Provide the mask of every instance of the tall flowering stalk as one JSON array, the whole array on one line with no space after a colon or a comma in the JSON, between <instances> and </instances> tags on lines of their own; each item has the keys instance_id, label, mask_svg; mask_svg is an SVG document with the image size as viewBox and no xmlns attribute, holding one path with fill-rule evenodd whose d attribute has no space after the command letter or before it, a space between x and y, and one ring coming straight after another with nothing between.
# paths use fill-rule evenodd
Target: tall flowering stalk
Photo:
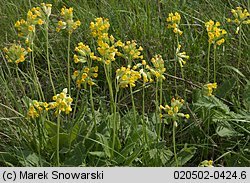
<instances>
[{"instance_id":1,"label":"tall flowering stalk","mask_svg":"<svg viewBox=\"0 0 250 183\"><path fill-rule=\"evenodd\" d=\"M19 83L22 88L23 93L25 94L25 90L23 86L22 82L19 75L18 68L18 64L25 61L26 58L28 53L32 51L28 46L26 49L19 44L13 43L8 49L6 46L3 50L5 53L5 57L9 63L15 63L16 72L18 80Z\"/></svg>"},{"instance_id":2,"label":"tall flowering stalk","mask_svg":"<svg viewBox=\"0 0 250 183\"><path fill-rule=\"evenodd\" d=\"M34 40L36 33L36 26L39 25L43 25L46 21L48 16L50 16L51 10L51 4L47 4L41 3L40 7L34 7L29 10L27 14L27 18L26 20L22 19L17 21L15 24L15 26L18 32L18 36L23 39L24 39L26 44L31 48L31 56L30 54L31 60L31 67L34 77L35 81L35 85L37 89L39 96L39 98L44 100L44 97L42 89L36 73L34 58Z\"/></svg>"},{"instance_id":3,"label":"tall flowering stalk","mask_svg":"<svg viewBox=\"0 0 250 183\"><path fill-rule=\"evenodd\" d=\"M71 94L71 80L70 63L70 49L71 35L75 29L76 30L81 24L81 22L79 20L75 21L73 19L73 8L69 8L63 7L61 10L61 14L62 20L59 21L56 30L58 32L62 29L66 29L68 33L68 37L67 54L67 66L68 82L69 94Z\"/></svg>"},{"instance_id":4,"label":"tall flowering stalk","mask_svg":"<svg viewBox=\"0 0 250 183\"><path fill-rule=\"evenodd\" d=\"M94 123L95 134L96 132L97 134L97 127L95 113L93 98L93 95L92 86L96 85L95 79L98 77L98 66L92 67L92 61L94 61L100 59L100 58L94 55L94 52L91 52L91 50L88 45L84 45L81 41L75 49L76 54L74 56L74 62L76 63L80 63L84 66L79 70L75 70L72 77L76 82L77 88L80 89L83 84L85 89L87 89L87 85L89 86L90 100L92 112L92 116ZM80 91L78 90L76 102L75 107L73 114L73 118L74 117L78 100L79 92Z\"/></svg>"},{"instance_id":5,"label":"tall flowering stalk","mask_svg":"<svg viewBox=\"0 0 250 183\"><path fill-rule=\"evenodd\" d=\"M224 35L228 33L223 29L219 28L220 24L219 22L214 22L213 20L209 20L209 21L205 23L206 29L207 29L208 37L208 44L209 42L208 48L207 65L207 82L209 82L210 78L210 53L212 43L214 46L214 65L214 72L213 79L215 83L216 81L216 52L217 46L219 46L225 42Z\"/></svg>"},{"instance_id":6,"label":"tall flowering stalk","mask_svg":"<svg viewBox=\"0 0 250 183\"><path fill-rule=\"evenodd\" d=\"M176 150L176 142L175 137L176 129L178 125L179 118L184 118L188 119L190 118L189 114L185 114L180 112L180 110L182 107L184 103L184 100L182 99L177 98L173 98L172 97L170 106L168 105L162 106L164 105L160 105L161 118L165 118L170 119L173 123L173 139L174 155L176 163L177 168L178 166L178 160Z\"/></svg>"},{"instance_id":7,"label":"tall flowering stalk","mask_svg":"<svg viewBox=\"0 0 250 183\"><path fill-rule=\"evenodd\" d=\"M72 110L71 105L73 101L73 100L67 93L67 88L64 88L62 92L53 96L52 99L53 101L48 103L46 102L38 102L37 100L33 100L29 105L29 108L27 114L27 119L34 119L39 117L45 114L50 110L54 110L54 113L57 117L57 141L56 152L57 166L60 166L60 157L59 153L60 149L60 119L61 113L69 114Z\"/></svg>"},{"instance_id":8,"label":"tall flowering stalk","mask_svg":"<svg viewBox=\"0 0 250 183\"><path fill-rule=\"evenodd\" d=\"M162 127L162 121L160 117L159 119L160 114L159 107L157 106L162 105L162 99L163 91L162 84L164 79L165 81L164 71L165 73L166 69L164 65L164 60L163 60L161 55L154 55L156 56L151 59L151 63L153 64L153 67L148 66L146 67L156 79L156 96L155 100L156 106L156 111L155 111L157 122L157 132L158 140L160 139Z\"/></svg>"},{"instance_id":9,"label":"tall flowering stalk","mask_svg":"<svg viewBox=\"0 0 250 183\"><path fill-rule=\"evenodd\" d=\"M190 58L188 57L190 56L186 55L186 52L181 52L181 46L179 42L179 35L180 37L183 33L183 31L181 31L179 27L180 27L181 15L177 12L173 13L169 13L169 15L167 19L168 24L168 28L173 29L173 31L176 36L176 43L175 58L175 76L177 76L177 61L179 64L181 72L181 76L183 80L185 79L184 76L183 65L186 64L186 60ZM176 94L177 96L177 82L175 78L175 82ZM184 94L186 98L186 89L184 93Z\"/></svg>"},{"instance_id":10,"label":"tall flowering stalk","mask_svg":"<svg viewBox=\"0 0 250 183\"><path fill-rule=\"evenodd\" d=\"M244 9L244 10L240 7L236 7L236 9L232 9L231 12L233 15L233 19L228 18L228 22L232 23L237 25L237 28L235 33L238 34L239 39L238 46L238 59L237 68L239 71L241 63L242 47L242 28L244 24L247 25L249 25L250 23L250 14L247 9ZM238 98L239 96L240 88L239 86L241 85L238 85ZM237 81L238 83L238 80Z\"/></svg>"}]
</instances>

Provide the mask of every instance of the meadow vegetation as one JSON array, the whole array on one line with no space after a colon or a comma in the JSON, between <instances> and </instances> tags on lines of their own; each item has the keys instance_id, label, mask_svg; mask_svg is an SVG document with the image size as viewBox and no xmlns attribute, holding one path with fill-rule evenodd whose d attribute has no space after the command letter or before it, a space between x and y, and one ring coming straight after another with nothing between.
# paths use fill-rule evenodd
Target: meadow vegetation
<instances>
[{"instance_id":1,"label":"meadow vegetation","mask_svg":"<svg viewBox=\"0 0 250 183\"><path fill-rule=\"evenodd\" d=\"M150 1L140 0L122 1L108 0L81 0L77 1L55 0L42 1L38 0L1 0L0 5L1 28L0 33L0 161L0 166L158 166L250 166L250 45L250 2L246 0L204 0L194 1L154 0Z\"/></svg>"}]
</instances>

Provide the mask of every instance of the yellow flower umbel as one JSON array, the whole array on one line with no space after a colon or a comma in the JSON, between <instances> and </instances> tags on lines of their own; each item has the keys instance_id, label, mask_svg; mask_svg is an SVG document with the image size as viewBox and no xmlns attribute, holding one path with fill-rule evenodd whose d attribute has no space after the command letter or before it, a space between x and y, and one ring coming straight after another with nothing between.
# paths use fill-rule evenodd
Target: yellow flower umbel
<instances>
[{"instance_id":1,"label":"yellow flower umbel","mask_svg":"<svg viewBox=\"0 0 250 183\"><path fill-rule=\"evenodd\" d=\"M72 32L77 29L81 24L81 22L79 20L75 21L73 19L73 8L69 8L63 7L61 10L61 12L62 20L59 21L56 30L58 32L62 29L67 29L68 33L70 34L74 33Z\"/></svg>"},{"instance_id":2,"label":"yellow flower umbel","mask_svg":"<svg viewBox=\"0 0 250 183\"><path fill-rule=\"evenodd\" d=\"M153 65L153 67L147 66L146 68L150 70L151 73L155 76L157 80L161 79L165 80L165 76L163 75L166 70L166 68L164 66L164 60L163 60L161 55L157 55L151 59L151 61Z\"/></svg>"},{"instance_id":3,"label":"yellow flower umbel","mask_svg":"<svg viewBox=\"0 0 250 183\"><path fill-rule=\"evenodd\" d=\"M121 46L123 50L123 51L120 56L127 60L128 61L128 65L131 65L133 60L137 59L141 59L141 60L143 59L143 55L141 55L141 51L144 49L140 46L138 47L136 42L133 40L131 41L127 41L126 44L125 44Z\"/></svg>"},{"instance_id":4,"label":"yellow flower umbel","mask_svg":"<svg viewBox=\"0 0 250 183\"><path fill-rule=\"evenodd\" d=\"M186 64L186 61L187 59L188 61L189 57L190 56L186 55L186 52L180 52L181 46L179 43L177 50L176 48L176 55L178 60L181 67L184 67L182 66ZM186 60L184 60L185 58Z\"/></svg>"},{"instance_id":5,"label":"yellow flower umbel","mask_svg":"<svg viewBox=\"0 0 250 183\"><path fill-rule=\"evenodd\" d=\"M135 84L135 83L137 80L141 78L141 76L140 72L137 71L133 69L132 70L130 66L126 67L128 68L124 67L120 67L122 68L116 70L116 78L120 87L123 88L130 87L128 86L133 87L137 86Z\"/></svg>"},{"instance_id":6,"label":"yellow flower umbel","mask_svg":"<svg viewBox=\"0 0 250 183\"><path fill-rule=\"evenodd\" d=\"M91 33L93 37L99 37L103 35L104 33L108 33L109 28L110 26L109 22L107 18L105 19L104 19L101 17L98 18L97 19L96 17L95 22L91 22L90 25Z\"/></svg>"},{"instance_id":7,"label":"yellow flower umbel","mask_svg":"<svg viewBox=\"0 0 250 183\"><path fill-rule=\"evenodd\" d=\"M168 28L173 29L173 32L176 34L182 35L183 32L179 29L179 26L181 18L180 14L177 12L176 11L173 15L173 13L169 13L169 15L167 19L168 24Z\"/></svg>"},{"instance_id":8,"label":"yellow flower umbel","mask_svg":"<svg viewBox=\"0 0 250 183\"><path fill-rule=\"evenodd\" d=\"M86 63L89 58L92 60L102 61L100 60L102 59L94 55L94 52L91 52L91 50L88 45L86 45L81 42L80 42L76 48L75 46L75 52L79 54L77 56L75 53L74 58L73 57L75 63Z\"/></svg>"},{"instance_id":9,"label":"yellow flower umbel","mask_svg":"<svg viewBox=\"0 0 250 183\"><path fill-rule=\"evenodd\" d=\"M225 42L225 38L224 40L223 36L228 33L223 29L219 28L220 24L221 23L217 22L216 23L212 20L209 20L209 21L205 23L206 28L208 33L208 38L209 38L208 40L209 44L213 44L220 45Z\"/></svg>"},{"instance_id":10,"label":"yellow flower umbel","mask_svg":"<svg viewBox=\"0 0 250 183\"><path fill-rule=\"evenodd\" d=\"M238 34L241 26L243 24L250 24L250 13L246 10L248 9L244 9L244 10L240 7L236 7L236 9L232 9L231 11L234 17L234 19L232 19L228 18L228 22L231 22L236 24L237 25L236 34Z\"/></svg>"},{"instance_id":11,"label":"yellow flower umbel","mask_svg":"<svg viewBox=\"0 0 250 183\"><path fill-rule=\"evenodd\" d=\"M44 111L48 111L49 109L49 104L46 102L38 102L37 100L33 100L32 103L29 104L29 108L27 114L27 119L33 118L32 119L39 117L40 116L41 116Z\"/></svg>"},{"instance_id":12,"label":"yellow flower umbel","mask_svg":"<svg viewBox=\"0 0 250 183\"><path fill-rule=\"evenodd\" d=\"M86 83L87 84L91 86L97 84L94 81L94 79L98 77L98 66L94 66L96 67L90 67L92 68L86 67L85 67L80 71L78 70L74 71L72 78L75 80L76 78L76 84L78 88L81 88L81 85Z\"/></svg>"},{"instance_id":13,"label":"yellow flower umbel","mask_svg":"<svg viewBox=\"0 0 250 183\"><path fill-rule=\"evenodd\" d=\"M67 94L67 88L65 88L61 93L56 95L52 98L54 102L50 102L49 105L49 109L56 109L55 114L56 115L57 115L61 112L66 112L64 113L68 114L72 111L71 104L73 101L73 99L68 95Z\"/></svg>"},{"instance_id":14,"label":"yellow flower umbel","mask_svg":"<svg viewBox=\"0 0 250 183\"><path fill-rule=\"evenodd\" d=\"M28 47L27 49L23 48L20 44L13 43L9 48L4 47L4 51L6 55L5 56L8 61L9 62L13 62L17 64L21 62L24 62L25 60L26 54L27 56L28 52L29 52L33 51Z\"/></svg>"},{"instance_id":15,"label":"yellow flower umbel","mask_svg":"<svg viewBox=\"0 0 250 183\"><path fill-rule=\"evenodd\" d=\"M213 165L213 161L211 160L207 161L209 160L206 160L202 161L199 165L199 167L215 167Z\"/></svg>"},{"instance_id":16,"label":"yellow flower umbel","mask_svg":"<svg viewBox=\"0 0 250 183\"><path fill-rule=\"evenodd\" d=\"M50 4L41 3L41 7L34 7L28 11L26 20L23 19L19 20L15 23L15 27L17 28L18 32L18 36L24 38L27 44L32 40L35 33L35 31L36 25L40 25L44 24L47 19L50 15L51 13L51 9L52 5Z\"/></svg>"},{"instance_id":17,"label":"yellow flower umbel","mask_svg":"<svg viewBox=\"0 0 250 183\"><path fill-rule=\"evenodd\" d=\"M213 96L212 91L213 93L213 90L217 88L217 83L209 83L205 85L204 86L204 91L205 95L209 96Z\"/></svg>"},{"instance_id":18,"label":"yellow flower umbel","mask_svg":"<svg viewBox=\"0 0 250 183\"><path fill-rule=\"evenodd\" d=\"M165 117L172 119L175 123L176 127L177 126L177 122L176 122L179 117L183 117L187 119L189 119L189 114L185 114L180 112L180 110L182 107L184 103L184 100L182 99L178 99L172 98L170 107L169 105L165 105L165 106L160 105L160 108L161 114L160 114L162 118Z\"/></svg>"}]
</instances>

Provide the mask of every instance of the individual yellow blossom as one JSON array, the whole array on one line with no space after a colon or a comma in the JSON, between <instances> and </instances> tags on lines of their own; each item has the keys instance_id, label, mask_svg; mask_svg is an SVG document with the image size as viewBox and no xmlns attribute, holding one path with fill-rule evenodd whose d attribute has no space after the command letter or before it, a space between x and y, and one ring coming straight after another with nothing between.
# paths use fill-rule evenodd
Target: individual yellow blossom
<instances>
[{"instance_id":1,"label":"individual yellow blossom","mask_svg":"<svg viewBox=\"0 0 250 183\"><path fill-rule=\"evenodd\" d=\"M169 118L176 122L178 119L180 117L188 119L190 118L189 114L186 114L179 112L182 107L184 103L184 100L179 98L172 98L170 107L169 105L162 106L164 105L160 105L160 113L162 118L165 117ZM177 123L174 124L177 125Z\"/></svg>"},{"instance_id":2,"label":"individual yellow blossom","mask_svg":"<svg viewBox=\"0 0 250 183\"><path fill-rule=\"evenodd\" d=\"M205 94L208 96L214 96L212 94L213 90L217 88L217 83L209 83L205 85L204 84Z\"/></svg>"},{"instance_id":3,"label":"individual yellow blossom","mask_svg":"<svg viewBox=\"0 0 250 183\"><path fill-rule=\"evenodd\" d=\"M214 44L221 45L225 41L223 37L223 36L228 33L223 29L219 28L220 24L221 23L217 22L216 23L212 20L209 20L209 21L205 23L206 28L208 33L208 40L209 44Z\"/></svg>"},{"instance_id":4,"label":"individual yellow blossom","mask_svg":"<svg viewBox=\"0 0 250 183\"><path fill-rule=\"evenodd\" d=\"M179 29L180 22L181 18L180 14L177 12L176 11L173 15L173 13L169 13L169 15L167 19L168 24L168 28L173 29L173 32L176 34L182 35L183 32Z\"/></svg>"}]
</instances>

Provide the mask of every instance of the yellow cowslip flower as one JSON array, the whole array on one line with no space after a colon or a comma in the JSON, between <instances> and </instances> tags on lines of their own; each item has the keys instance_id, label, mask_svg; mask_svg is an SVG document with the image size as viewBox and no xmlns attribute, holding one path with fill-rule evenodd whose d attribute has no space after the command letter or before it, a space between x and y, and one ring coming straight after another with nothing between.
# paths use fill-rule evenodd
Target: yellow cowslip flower
<instances>
[{"instance_id":1,"label":"yellow cowslip flower","mask_svg":"<svg viewBox=\"0 0 250 183\"><path fill-rule=\"evenodd\" d=\"M169 13L169 15L167 19L166 19L168 23L168 28L173 29L173 32L176 34L182 35L183 32L179 29L179 26L181 18L180 14L177 12L176 11L173 15L173 13Z\"/></svg>"},{"instance_id":2,"label":"yellow cowslip flower","mask_svg":"<svg viewBox=\"0 0 250 183\"><path fill-rule=\"evenodd\" d=\"M189 57L190 56L186 55L186 52L180 52L181 46L180 44L179 44L176 50L176 55L179 63L182 68L184 64L185 65L186 64L186 60L183 59L187 59L188 61Z\"/></svg>"},{"instance_id":3,"label":"yellow cowslip flower","mask_svg":"<svg viewBox=\"0 0 250 183\"><path fill-rule=\"evenodd\" d=\"M212 20L209 20L209 21L205 23L206 28L208 33L208 38L209 38L208 40L209 44L213 44L220 45L225 41L223 37L223 36L228 33L223 29L221 29L219 28L220 24L221 23L217 22L216 23Z\"/></svg>"},{"instance_id":4,"label":"yellow cowslip flower","mask_svg":"<svg viewBox=\"0 0 250 183\"><path fill-rule=\"evenodd\" d=\"M153 64L153 67L147 66L146 68L150 70L151 73L155 76L156 76L157 79L161 79L165 80L164 71L165 73L166 69L164 66L164 60L163 60L161 55L157 55L151 59L151 63Z\"/></svg>"},{"instance_id":5,"label":"yellow cowslip flower","mask_svg":"<svg viewBox=\"0 0 250 183\"><path fill-rule=\"evenodd\" d=\"M63 7L61 10L61 12L62 20L58 21L58 24L56 30L58 32L63 29L66 29L70 35L71 34L72 34L74 30L76 30L79 26L80 28L81 22L79 20L75 21L73 19L73 8L69 8Z\"/></svg>"},{"instance_id":6,"label":"yellow cowslip flower","mask_svg":"<svg viewBox=\"0 0 250 183\"><path fill-rule=\"evenodd\" d=\"M127 41L124 45L123 43L122 48L123 52L119 55L122 57L127 60L128 60L128 65L131 65L133 60L137 59L141 59L141 60L143 59L143 55L141 55L141 51L143 51L143 49L140 45L138 48L136 41L134 40L130 41Z\"/></svg>"},{"instance_id":7,"label":"yellow cowslip flower","mask_svg":"<svg viewBox=\"0 0 250 183\"><path fill-rule=\"evenodd\" d=\"M217 83L209 83L205 85L204 84L205 94L208 96L214 96L212 95L213 89L216 89L217 87Z\"/></svg>"},{"instance_id":8,"label":"yellow cowslip flower","mask_svg":"<svg viewBox=\"0 0 250 183\"><path fill-rule=\"evenodd\" d=\"M108 32L110 26L109 22L107 18L105 19L104 19L101 17L98 18L97 19L96 17L95 22L91 22L90 24L90 28L92 36L94 37L98 37L103 35L103 34Z\"/></svg>"},{"instance_id":9,"label":"yellow cowslip flower","mask_svg":"<svg viewBox=\"0 0 250 183\"><path fill-rule=\"evenodd\" d=\"M9 48L4 47L5 56L8 60L8 62L15 62L17 64L21 62L25 61L25 56L29 53L27 52L33 51L28 47L27 49L23 48L20 44L13 43Z\"/></svg>"},{"instance_id":10,"label":"yellow cowslip flower","mask_svg":"<svg viewBox=\"0 0 250 183\"><path fill-rule=\"evenodd\" d=\"M214 167L213 164L213 160L208 160L210 161L207 160L202 161L199 165L199 167Z\"/></svg>"},{"instance_id":11,"label":"yellow cowslip flower","mask_svg":"<svg viewBox=\"0 0 250 183\"><path fill-rule=\"evenodd\" d=\"M72 111L71 104L73 101L73 100L67 93L67 88L65 88L61 93L54 96L53 97L54 102L49 103L49 109L56 109L55 114L57 115L61 112L66 112L64 113L68 114Z\"/></svg>"},{"instance_id":12,"label":"yellow cowslip flower","mask_svg":"<svg viewBox=\"0 0 250 183\"><path fill-rule=\"evenodd\" d=\"M73 79L76 80L76 84L78 88L81 88L81 85L87 83L87 84L93 86L91 85L96 85L95 81L94 83L94 78L97 78L98 76L98 66L94 66L96 67L90 67L92 68L86 67L82 67L84 68L80 71L78 70L74 71L74 72L72 76Z\"/></svg>"},{"instance_id":13,"label":"yellow cowslip flower","mask_svg":"<svg viewBox=\"0 0 250 183\"><path fill-rule=\"evenodd\" d=\"M137 71L130 68L132 67L128 66L127 68L125 67L121 67L121 68L116 70L116 78L120 87L123 88L125 88L131 86L129 87L134 87L136 86L135 83L137 80L141 78L141 76L140 72Z\"/></svg>"},{"instance_id":14,"label":"yellow cowslip flower","mask_svg":"<svg viewBox=\"0 0 250 183\"><path fill-rule=\"evenodd\" d=\"M230 22L235 23L237 25L236 34L238 34L241 26L239 25L246 24L250 24L250 14L247 9L244 9L244 10L240 7L236 7L236 9L232 9L231 12L233 15L234 19L230 19L230 18L227 19L229 23Z\"/></svg>"},{"instance_id":15,"label":"yellow cowslip flower","mask_svg":"<svg viewBox=\"0 0 250 183\"><path fill-rule=\"evenodd\" d=\"M38 102L37 100L33 100L29 105L29 108L27 114L27 119L33 118L31 119L33 119L38 117L42 115L44 111L48 111L49 107L49 104L46 102Z\"/></svg>"},{"instance_id":16,"label":"yellow cowslip flower","mask_svg":"<svg viewBox=\"0 0 250 183\"><path fill-rule=\"evenodd\" d=\"M166 117L172 119L173 121L177 121L179 117L185 118L188 119L190 118L189 114L179 113L181 112L179 112L182 107L184 103L184 100L179 98L172 98L170 107L169 105L162 106L164 105L160 105L160 114L161 118ZM177 125L177 123L174 124Z\"/></svg>"}]
</instances>

